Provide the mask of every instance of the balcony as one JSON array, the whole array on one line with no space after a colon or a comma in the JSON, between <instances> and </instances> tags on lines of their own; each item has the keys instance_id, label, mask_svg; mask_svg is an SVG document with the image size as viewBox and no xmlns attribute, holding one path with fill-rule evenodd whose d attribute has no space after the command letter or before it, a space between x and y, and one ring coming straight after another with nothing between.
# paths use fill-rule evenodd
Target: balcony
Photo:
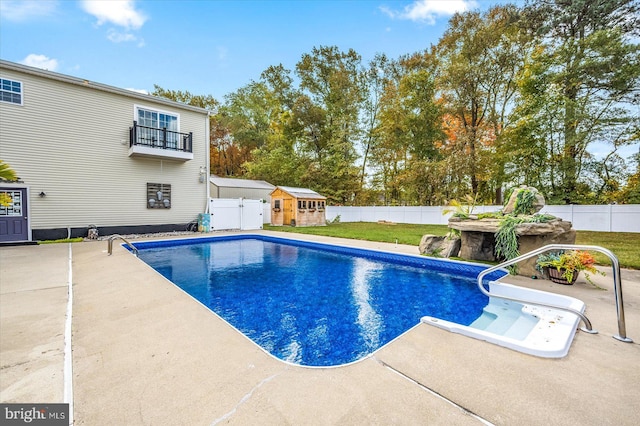
<instances>
[{"instance_id":1,"label":"balcony","mask_svg":"<svg viewBox=\"0 0 640 426\"><path fill-rule=\"evenodd\" d=\"M193 137L192 132L188 133L182 133L168 130L165 128L156 128L141 126L134 120L133 125L130 129L130 141L129 156L146 157L182 161L192 160L194 158L192 148L192 143Z\"/></svg>"}]
</instances>

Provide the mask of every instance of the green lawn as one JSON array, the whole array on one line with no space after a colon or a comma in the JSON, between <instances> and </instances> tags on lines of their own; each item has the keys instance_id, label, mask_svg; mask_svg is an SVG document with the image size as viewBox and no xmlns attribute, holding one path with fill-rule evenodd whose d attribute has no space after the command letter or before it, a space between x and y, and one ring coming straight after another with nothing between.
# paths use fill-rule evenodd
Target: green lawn
<instances>
[{"instance_id":1,"label":"green lawn","mask_svg":"<svg viewBox=\"0 0 640 426\"><path fill-rule=\"evenodd\" d=\"M604 247L612 251L618 258L622 268L640 269L640 233L603 232L581 231L577 231L576 244L593 245ZM608 257L599 253L593 253L598 264L610 265Z\"/></svg>"},{"instance_id":2,"label":"green lawn","mask_svg":"<svg viewBox=\"0 0 640 426\"><path fill-rule=\"evenodd\" d=\"M422 235L429 234L441 236L446 235L448 227L444 225L385 224L362 222L346 222L317 227L294 227L282 226L278 227L265 225L264 229L275 231L319 235L363 240L415 245L419 245ZM604 247L612 251L619 259L621 266L625 268L640 269L640 233L621 233L578 231L577 235L576 244L593 245ZM607 257L599 253L594 253L598 264L609 265L610 263Z\"/></svg>"},{"instance_id":3,"label":"green lawn","mask_svg":"<svg viewBox=\"0 0 640 426\"><path fill-rule=\"evenodd\" d=\"M448 231L447 225L425 225L403 224L384 224L364 222L345 222L341 223L331 224L327 226L307 227L271 226L265 225L264 229L275 231L288 232L336 237L364 240L414 245L419 245L422 235L429 234L444 236Z\"/></svg>"}]
</instances>

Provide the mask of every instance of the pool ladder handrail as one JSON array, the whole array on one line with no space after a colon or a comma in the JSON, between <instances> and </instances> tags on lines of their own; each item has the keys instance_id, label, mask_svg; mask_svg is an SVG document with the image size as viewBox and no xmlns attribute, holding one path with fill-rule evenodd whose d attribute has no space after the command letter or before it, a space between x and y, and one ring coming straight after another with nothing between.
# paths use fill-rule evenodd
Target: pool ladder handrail
<instances>
[{"instance_id":1,"label":"pool ladder handrail","mask_svg":"<svg viewBox=\"0 0 640 426\"><path fill-rule=\"evenodd\" d=\"M583 250L596 251L604 254L608 256L612 264L618 327L618 335L613 335L613 338L626 343L633 343L632 339L626 336L626 329L624 311L620 266L618 258L609 250L599 246L583 245L557 244L549 244L487 269L483 270L477 277L477 285L481 292L487 296L497 298L534 305L556 309L572 313L579 317L586 326L579 328L583 331L592 334L599 333L593 329L590 321L583 313L571 308L538 302L533 302L526 300L513 297L493 294L486 290L482 282L483 277L488 274L495 271L517 263L521 261L551 250Z\"/></svg>"},{"instance_id":2,"label":"pool ladder handrail","mask_svg":"<svg viewBox=\"0 0 640 426\"><path fill-rule=\"evenodd\" d=\"M138 249L133 245L126 239L120 235L118 234L113 234L115 235L111 235L108 239L108 255L112 255L113 243L114 239L119 239L123 241L125 244L131 248L131 250L136 257L138 257Z\"/></svg>"}]
</instances>

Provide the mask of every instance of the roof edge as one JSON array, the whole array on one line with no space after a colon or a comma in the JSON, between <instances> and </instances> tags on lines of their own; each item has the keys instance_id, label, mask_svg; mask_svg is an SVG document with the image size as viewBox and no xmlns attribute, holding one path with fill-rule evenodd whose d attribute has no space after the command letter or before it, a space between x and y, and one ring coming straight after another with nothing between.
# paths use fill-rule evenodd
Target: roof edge
<instances>
[{"instance_id":1,"label":"roof edge","mask_svg":"<svg viewBox=\"0 0 640 426\"><path fill-rule=\"evenodd\" d=\"M210 114L209 110L167 99L140 93L134 91L96 82L81 78L37 68L0 59L0 69L4 68L15 71L47 78L79 86L91 88L102 91L126 96L146 101L151 101L183 109L205 114Z\"/></svg>"},{"instance_id":2,"label":"roof edge","mask_svg":"<svg viewBox=\"0 0 640 426\"><path fill-rule=\"evenodd\" d=\"M277 186L271 191L270 196L274 192L279 189L284 192L294 197L299 198L310 198L323 199L327 199L327 197L314 191L309 188L298 188L282 186ZM300 189L312 191L309 193L300 193L296 191L291 191L291 189ZM308 197L304 197L305 194L310 196ZM295 194L301 194L299 196Z\"/></svg>"}]
</instances>

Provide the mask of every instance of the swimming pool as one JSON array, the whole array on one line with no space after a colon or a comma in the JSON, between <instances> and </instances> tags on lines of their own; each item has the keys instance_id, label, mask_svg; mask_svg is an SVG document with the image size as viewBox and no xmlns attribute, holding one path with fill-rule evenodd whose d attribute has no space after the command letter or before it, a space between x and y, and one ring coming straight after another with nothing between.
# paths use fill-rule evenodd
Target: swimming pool
<instances>
[{"instance_id":1,"label":"swimming pool","mask_svg":"<svg viewBox=\"0 0 640 426\"><path fill-rule=\"evenodd\" d=\"M333 366L349 363L364 358L419 323L422 317L429 316L468 326L481 316L489 300L477 289L475 278L484 267L479 265L278 238L261 235L235 235L184 240L141 242L134 243L141 259L169 280L213 311L271 354L285 361L305 366ZM494 281L506 272L498 272L486 278Z\"/></svg>"}]
</instances>

